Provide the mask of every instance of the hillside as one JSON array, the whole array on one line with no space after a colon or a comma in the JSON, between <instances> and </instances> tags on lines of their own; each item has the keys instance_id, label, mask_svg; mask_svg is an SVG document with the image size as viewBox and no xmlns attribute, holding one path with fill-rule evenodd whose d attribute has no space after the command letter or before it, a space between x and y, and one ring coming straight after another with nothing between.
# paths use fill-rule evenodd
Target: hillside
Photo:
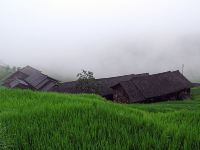
<instances>
[{"instance_id":1,"label":"hillside","mask_svg":"<svg viewBox=\"0 0 200 150\"><path fill-rule=\"evenodd\" d=\"M0 132L0 145L9 146L6 148L17 149L24 149L28 150L33 149L88 149L166 149L174 150L181 149L200 149L200 89L196 87L193 91L193 96L192 100L168 102L165 102L153 104L135 104L129 105L123 104L114 104L94 95L82 95L62 94L37 92L18 90L0 89L0 121L1 125Z\"/></svg>"},{"instance_id":2,"label":"hillside","mask_svg":"<svg viewBox=\"0 0 200 150\"><path fill-rule=\"evenodd\" d=\"M8 66L4 66L0 65L0 86L2 82L6 77L7 77L13 73L14 73L16 69L15 68L11 68Z\"/></svg>"}]
</instances>

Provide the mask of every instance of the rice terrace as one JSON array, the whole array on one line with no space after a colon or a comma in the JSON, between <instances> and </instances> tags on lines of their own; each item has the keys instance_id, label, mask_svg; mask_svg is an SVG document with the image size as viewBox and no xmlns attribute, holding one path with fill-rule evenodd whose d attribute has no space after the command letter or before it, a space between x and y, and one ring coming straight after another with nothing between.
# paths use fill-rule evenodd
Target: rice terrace
<instances>
[{"instance_id":1,"label":"rice terrace","mask_svg":"<svg viewBox=\"0 0 200 150\"><path fill-rule=\"evenodd\" d=\"M2 149L73 149L104 149L189 149L200 149L200 88L192 88L192 100L162 102L151 104L134 104L130 105L126 104L118 104L110 102L98 96L90 94L64 94L40 92L35 92L27 90L6 89L2 88L0 91L0 120L1 124L0 147Z\"/></svg>"},{"instance_id":2,"label":"rice terrace","mask_svg":"<svg viewBox=\"0 0 200 150\"><path fill-rule=\"evenodd\" d=\"M0 0L0 150L200 150L200 7L200 0Z\"/></svg>"}]
</instances>

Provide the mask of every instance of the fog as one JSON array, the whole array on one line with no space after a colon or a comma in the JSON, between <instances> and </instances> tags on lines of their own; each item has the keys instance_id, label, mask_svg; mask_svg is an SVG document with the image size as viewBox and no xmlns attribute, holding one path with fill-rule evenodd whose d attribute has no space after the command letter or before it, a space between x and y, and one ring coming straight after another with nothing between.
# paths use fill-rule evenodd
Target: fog
<instances>
[{"instance_id":1,"label":"fog","mask_svg":"<svg viewBox=\"0 0 200 150\"><path fill-rule=\"evenodd\" d=\"M5 1L0 1L0 62L21 67L28 65L32 66L50 75L63 81L74 80L77 73L84 69L93 71L96 78L146 72L155 73L171 70L181 70L184 63L184 73L190 80L200 80L200 8L200 0L27 0L7 0Z\"/></svg>"}]
</instances>

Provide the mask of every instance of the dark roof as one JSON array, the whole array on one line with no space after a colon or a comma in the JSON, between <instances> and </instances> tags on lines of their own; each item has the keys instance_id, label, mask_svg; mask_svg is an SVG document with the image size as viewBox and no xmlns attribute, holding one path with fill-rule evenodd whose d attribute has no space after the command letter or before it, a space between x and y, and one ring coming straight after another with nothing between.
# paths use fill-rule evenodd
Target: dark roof
<instances>
[{"instance_id":1,"label":"dark roof","mask_svg":"<svg viewBox=\"0 0 200 150\"><path fill-rule=\"evenodd\" d=\"M27 66L23 68L18 70L18 71L9 77L6 82L12 81L11 82L12 84L11 88L15 87L16 86L12 86L15 84L20 80L29 85L33 88L39 90L44 90L46 91L50 89L58 83L58 81L52 78L45 75L36 69L32 67L28 66ZM20 84L22 84L21 82Z\"/></svg>"},{"instance_id":2,"label":"dark roof","mask_svg":"<svg viewBox=\"0 0 200 150\"><path fill-rule=\"evenodd\" d=\"M18 79L15 80L13 80L10 84L11 89L12 88L15 87L20 84L27 86L28 86L28 84L22 80Z\"/></svg>"},{"instance_id":3,"label":"dark roof","mask_svg":"<svg viewBox=\"0 0 200 150\"><path fill-rule=\"evenodd\" d=\"M139 74L137 75L133 74L121 76L106 78L96 79L97 86L98 84L100 88L99 91L100 89L100 94L103 96L109 95L113 93L113 90L109 87L111 87L116 84L122 81L127 81L134 77L141 76L145 76L150 74L144 73L146 74ZM74 93L81 93L81 91L76 88L76 85L77 81L72 81L74 82L68 82L60 84L57 90L57 91L61 92Z\"/></svg>"},{"instance_id":4,"label":"dark roof","mask_svg":"<svg viewBox=\"0 0 200 150\"><path fill-rule=\"evenodd\" d=\"M44 91L48 91L52 90L53 87L57 85L57 83L53 82L49 82L49 83L42 87L41 90Z\"/></svg>"},{"instance_id":5,"label":"dark roof","mask_svg":"<svg viewBox=\"0 0 200 150\"><path fill-rule=\"evenodd\" d=\"M136 78L132 79L132 83L133 81L134 83L143 94L145 98L159 97L160 96L176 92L184 89L191 88L191 83L178 71L174 71L176 72L169 72L153 75L146 77Z\"/></svg>"},{"instance_id":6,"label":"dark roof","mask_svg":"<svg viewBox=\"0 0 200 150\"><path fill-rule=\"evenodd\" d=\"M37 87L38 83L39 84L46 79L47 79L47 76L40 73L35 73L33 74L32 74L25 79L26 83L27 82L34 87Z\"/></svg>"},{"instance_id":7,"label":"dark roof","mask_svg":"<svg viewBox=\"0 0 200 150\"><path fill-rule=\"evenodd\" d=\"M108 95L113 93L113 91L111 87L115 85L120 82L125 81L127 81L135 77L146 76L150 75L147 73L143 73L145 74L134 74L121 76L108 78L97 79L97 83L100 84L100 93L103 95Z\"/></svg>"},{"instance_id":8,"label":"dark roof","mask_svg":"<svg viewBox=\"0 0 200 150\"><path fill-rule=\"evenodd\" d=\"M41 82L36 86L34 87L37 89L39 89L46 85L49 81L49 79L47 78Z\"/></svg>"},{"instance_id":9,"label":"dark roof","mask_svg":"<svg viewBox=\"0 0 200 150\"><path fill-rule=\"evenodd\" d=\"M55 85L54 81L56 81L56 80L51 78L46 75L43 74L39 71L29 66L27 66L19 70L21 72L28 75L28 77L24 79L24 80L32 86L37 89L40 89L41 88L45 90L45 91L50 89L51 88ZM50 85L46 85L45 84L49 83L48 82L50 83L49 84ZM44 86L44 84L45 85L46 86L45 87L41 87ZM51 82L50 82L49 81L53 81Z\"/></svg>"},{"instance_id":10,"label":"dark roof","mask_svg":"<svg viewBox=\"0 0 200 150\"><path fill-rule=\"evenodd\" d=\"M127 94L129 96L130 100L134 100L134 102L140 101L144 101L145 99L142 93L137 87L135 84L134 84L129 80L130 81L119 82L121 83L116 86L121 85Z\"/></svg>"},{"instance_id":11,"label":"dark roof","mask_svg":"<svg viewBox=\"0 0 200 150\"><path fill-rule=\"evenodd\" d=\"M35 74L39 74L42 72L32 67L28 66L27 66L21 69L19 69L19 71L25 74L31 76L29 75Z\"/></svg>"},{"instance_id":12,"label":"dark roof","mask_svg":"<svg viewBox=\"0 0 200 150\"><path fill-rule=\"evenodd\" d=\"M179 71L176 71L172 72L165 72L163 73L146 76L137 77L125 82L121 82L119 83L124 89L129 96L131 98L136 97L135 92L137 89L137 97L139 100L143 100L146 98L150 98L157 97L180 91L184 89L187 89L192 87L192 86L191 82L186 79ZM118 85L116 85L111 88L114 88Z\"/></svg>"}]
</instances>

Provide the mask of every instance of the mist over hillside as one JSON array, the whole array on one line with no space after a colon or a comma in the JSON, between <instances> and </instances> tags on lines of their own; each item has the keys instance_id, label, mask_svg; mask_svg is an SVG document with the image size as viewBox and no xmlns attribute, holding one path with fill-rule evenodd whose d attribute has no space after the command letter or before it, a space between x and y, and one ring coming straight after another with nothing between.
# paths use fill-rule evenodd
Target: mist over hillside
<instances>
[{"instance_id":1,"label":"mist over hillside","mask_svg":"<svg viewBox=\"0 0 200 150\"><path fill-rule=\"evenodd\" d=\"M1 85L5 79L16 71L16 68L15 67L11 68L9 66L5 66L4 64L1 65L0 63L0 87Z\"/></svg>"},{"instance_id":2,"label":"mist over hillside","mask_svg":"<svg viewBox=\"0 0 200 150\"><path fill-rule=\"evenodd\" d=\"M196 0L188 1L170 0L156 1L146 0L137 1L121 0L106 0L96 1L86 0L83 4L82 0L70 1L59 0L55 1L43 0L37 1L33 0L27 1L23 0L19 3L14 0L0 2L0 60L12 66L17 66L22 67L29 65L34 67L50 75L63 81L72 80L76 79L76 74L83 69L90 70L94 72L97 78L114 76L128 74L149 72L150 73L156 73L171 70L181 70L184 63L184 73L190 80L199 80L200 76L200 64L199 60L200 56L200 13L199 8L200 2Z\"/></svg>"},{"instance_id":3,"label":"mist over hillside","mask_svg":"<svg viewBox=\"0 0 200 150\"><path fill-rule=\"evenodd\" d=\"M127 74L136 74L143 73L147 72L151 74L171 70L177 70L182 71L182 64L184 64L184 75L194 82L200 80L200 65L199 61L200 55L200 35L190 35L190 34L179 36L173 36L172 39L170 35L166 35L161 35L141 37L137 37L122 38L118 40L101 43L94 43L87 46L89 48L81 47L75 51L69 52L68 50L64 51L61 50L49 51L48 55L44 54L40 54L40 57L36 56L39 54L37 50L25 59L17 55L4 57L5 61L10 65L18 66L23 67L29 65L34 67L49 75L62 81L68 81L75 80L77 73L81 72L82 69L90 70L94 72L96 78L108 77Z\"/></svg>"}]
</instances>

